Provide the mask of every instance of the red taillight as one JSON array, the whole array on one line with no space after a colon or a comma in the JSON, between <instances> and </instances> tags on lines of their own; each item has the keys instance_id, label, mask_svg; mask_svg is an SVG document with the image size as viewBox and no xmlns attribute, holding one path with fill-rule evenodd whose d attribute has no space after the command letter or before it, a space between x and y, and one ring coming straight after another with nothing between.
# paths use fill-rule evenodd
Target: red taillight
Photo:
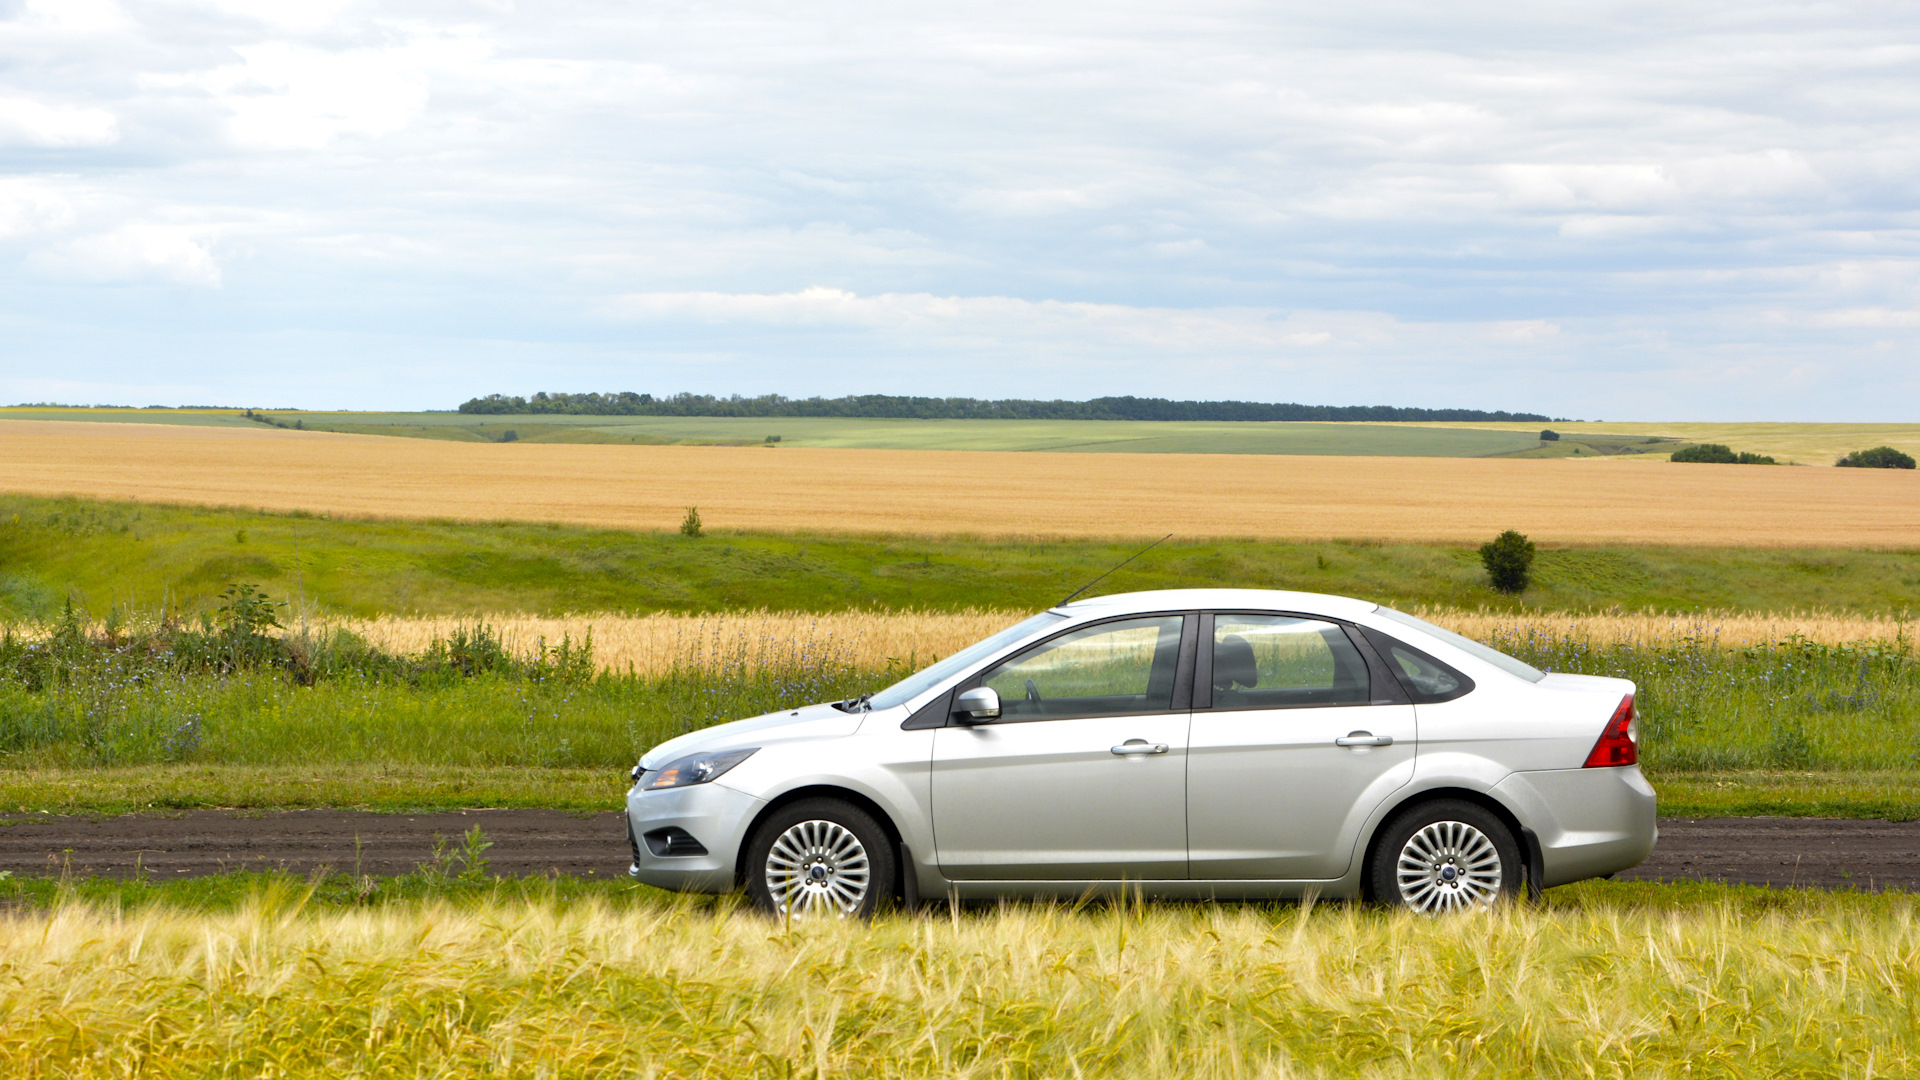
<instances>
[{"instance_id":1,"label":"red taillight","mask_svg":"<svg viewBox=\"0 0 1920 1080\"><path fill-rule=\"evenodd\" d=\"M1636 719L1633 695L1628 695L1622 701L1607 724L1585 763L1584 767L1611 767L1636 765L1638 761Z\"/></svg>"}]
</instances>

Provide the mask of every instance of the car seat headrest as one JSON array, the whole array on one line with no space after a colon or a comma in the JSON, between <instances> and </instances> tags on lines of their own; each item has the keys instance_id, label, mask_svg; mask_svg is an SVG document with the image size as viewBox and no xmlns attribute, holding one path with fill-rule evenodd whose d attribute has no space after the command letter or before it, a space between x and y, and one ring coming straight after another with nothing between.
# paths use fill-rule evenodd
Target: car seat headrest
<instances>
[{"instance_id":1,"label":"car seat headrest","mask_svg":"<svg viewBox=\"0 0 1920 1080\"><path fill-rule=\"evenodd\" d=\"M1213 669L1212 678L1214 689L1223 691L1231 689L1237 685L1243 688L1254 688L1258 683L1258 673L1256 660L1250 644L1240 635L1228 635L1216 640L1213 652Z\"/></svg>"}]
</instances>

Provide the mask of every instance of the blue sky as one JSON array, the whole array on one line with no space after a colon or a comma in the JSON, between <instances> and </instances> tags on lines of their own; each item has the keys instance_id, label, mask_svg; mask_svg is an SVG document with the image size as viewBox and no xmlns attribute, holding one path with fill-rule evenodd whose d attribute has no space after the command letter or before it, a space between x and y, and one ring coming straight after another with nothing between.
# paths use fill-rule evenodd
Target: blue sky
<instances>
[{"instance_id":1,"label":"blue sky","mask_svg":"<svg viewBox=\"0 0 1920 1080\"><path fill-rule=\"evenodd\" d=\"M1914 420L1920 396L1920 9L1911 5L1719 3L1464 4L1024 3L703 3L0 0L0 400L445 409L474 394L550 389L1086 398L1103 394L1524 409L1605 419Z\"/></svg>"}]
</instances>

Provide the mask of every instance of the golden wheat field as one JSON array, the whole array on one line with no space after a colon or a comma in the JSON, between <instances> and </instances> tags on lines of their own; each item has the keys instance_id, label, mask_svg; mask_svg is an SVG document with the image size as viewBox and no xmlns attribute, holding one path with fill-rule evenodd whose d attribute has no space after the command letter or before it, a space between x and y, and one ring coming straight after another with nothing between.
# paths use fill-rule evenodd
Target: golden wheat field
<instances>
[{"instance_id":1,"label":"golden wheat field","mask_svg":"<svg viewBox=\"0 0 1920 1080\"><path fill-rule=\"evenodd\" d=\"M1920 472L1646 463L1631 468L1555 460L1013 453L950 451L461 443L325 433L158 425L0 420L0 490L418 519L529 520L668 531L696 504L712 529L1032 537L1187 536L1473 542L1509 527L1550 542L1902 548L1920 544Z\"/></svg>"},{"instance_id":2,"label":"golden wheat field","mask_svg":"<svg viewBox=\"0 0 1920 1080\"><path fill-rule=\"evenodd\" d=\"M801 654L826 655L864 669L925 665L1026 617L1031 612L972 610L958 612L854 611L825 614L761 611L706 615L660 613L637 616L604 613L541 618L512 614L458 618L384 617L326 624L347 629L386 649L414 655L456 632L484 622L517 654L569 640L577 644L591 635L595 660L606 670L659 676L674 668L751 670L787 663ZM1590 614L1515 615L1494 612L1421 609L1420 616L1477 639L1541 636L1582 640L1592 644L1637 643L1664 646L1689 639L1729 646L1777 643L1797 637L1828 645L1920 637L1920 620L1820 613Z\"/></svg>"},{"instance_id":3,"label":"golden wheat field","mask_svg":"<svg viewBox=\"0 0 1920 1080\"><path fill-rule=\"evenodd\" d=\"M1920 931L1910 898L1790 897L1794 910L1756 913L1719 903L1660 913L1610 905L1589 887L1542 909L1514 906L1470 918L1424 919L1341 906L1013 907L998 911L788 925L685 903L650 906L481 900L306 911L290 889L224 914L153 909L124 913L74 903L0 919L0 1066L8 1077L768 1077L1111 1078L1902 1077L1920 1070Z\"/></svg>"}]
</instances>

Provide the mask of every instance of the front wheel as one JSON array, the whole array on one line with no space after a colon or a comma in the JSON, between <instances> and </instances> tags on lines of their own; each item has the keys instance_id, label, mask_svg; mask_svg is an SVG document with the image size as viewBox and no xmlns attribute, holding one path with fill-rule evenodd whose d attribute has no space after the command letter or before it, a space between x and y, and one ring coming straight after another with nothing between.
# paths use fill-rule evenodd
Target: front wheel
<instances>
[{"instance_id":1,"label":"front wheel","mask_svg":"<svg viewBox=\"0 0 1920 1080\"><path fill-rule=\"evenodd\" d=\"M1425 914L1481 909L1518 896L1522 877L1520 851L1511 831L1493 814L1480 806L1457 800L1438 800L1411 808L1388 823L1368 871L1375 899Z\"/></svg>"},{"instance_id":2,"label":"front wheel","mask_svg":"<svg viewBox=\"0 0 1920 1080\"><path fill-rule=\"evenodd\" d=\"M836 799L806 799L781 808L760 825L749 842L745 881L750 899L765 912L798 916L821 914L855 918L870 918L882 896L891 892L895 871L895 858L887 834L871 816L856 806Z\"/></svg>"}]
</instances>

